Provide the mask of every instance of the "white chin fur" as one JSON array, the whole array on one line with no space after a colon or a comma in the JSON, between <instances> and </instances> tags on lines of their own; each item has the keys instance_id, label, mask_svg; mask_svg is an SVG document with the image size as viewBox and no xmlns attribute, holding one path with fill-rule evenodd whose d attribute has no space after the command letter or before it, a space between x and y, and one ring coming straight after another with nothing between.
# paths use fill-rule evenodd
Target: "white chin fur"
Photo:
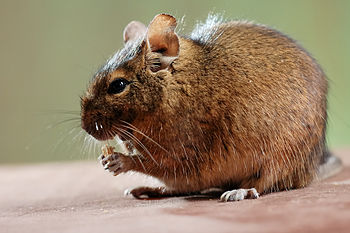
<instances>
[{"instance_id":1,"label":"white chin fur","mask_svg":"<svg viewBox=\"0 0 350 233\"><path fill-rule=\"evenodd\" d=\"M116 135L113 140L110 141L117 144L111 146L115 146L116 153L117 152L118 152L125 155L129 155L130 153L130 152L127 147L126 141L124 141L117 135Z\"/></svg>"},{"instance_id":2,"label":"white chin fur","mask_svg":"<svg viewBox=\"0 0 350 233\"><path fill-rule=\"evenodd\" d=\"M103 141L96 140L96 139L89 135L89 139L90 137L93 143L94 142L96 150L98 147L98 153L101 153L101 150L102 146L106 145L114 147L114 151L118 153L122 154L126 156L142 156L142 155L135 147L132 142L128 140L124 141L117 135L112 139L107 140Z\"/></svg>"},{"instance_id":3,"label":"white chin fur","mask_svg":"<svg viewBox=\"0 0 350 233\"><path fill-rule=\"evenodd\" d=\"M122 154L126 156L141 156L140 152L136 149L131 141L127 140L128 141L124 141L117 135L111 140L106 141L106 144L115 147L115 151Z\"/></svg>"}]
</instances>

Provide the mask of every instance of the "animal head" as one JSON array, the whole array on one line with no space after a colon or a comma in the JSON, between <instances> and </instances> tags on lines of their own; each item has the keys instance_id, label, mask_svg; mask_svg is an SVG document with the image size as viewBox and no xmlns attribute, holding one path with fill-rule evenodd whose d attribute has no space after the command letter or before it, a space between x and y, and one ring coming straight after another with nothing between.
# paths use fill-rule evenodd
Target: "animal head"
<instances>
[{"instance_id":1,"label":"animal head","mask_svg":"<svg viewBox=\"0 0 350 233\"><path fill-rule=\"evenodd\" d=\"M118 125L122 122L132 122L136 119L140 119L144 114L148 114L154 111L161 104L163 95L164 84L163 80L171 75L172 63L178 57L179 51L179 39L174 30L177 24L175 18L166 14L158 14L150 23L148 27L141 23L136 21L129 23L124 30L123 37L125 42L124 47L111 58L107 62L94 76L85 94L81 99L81 126L88 133L99 140L105 140L113 138L118 133Z\"/></svg>"}]
</instances>

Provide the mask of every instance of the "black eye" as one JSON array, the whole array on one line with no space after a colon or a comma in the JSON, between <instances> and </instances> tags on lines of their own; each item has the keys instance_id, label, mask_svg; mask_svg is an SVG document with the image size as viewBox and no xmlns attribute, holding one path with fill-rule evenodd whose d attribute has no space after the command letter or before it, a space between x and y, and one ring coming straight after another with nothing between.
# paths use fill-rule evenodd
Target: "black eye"
<instances>
[{"instance_id":1,"label":"black eye","mask_svg":"<svg viewBox=\"0 0 350 233\"><path fill-rule=\"evenodd\" d=\"M123 78L119 78L110 83L110 84L107 91L108 94L117 94L123 92L127 85L131 83L127 80Z\"/></svg>"}]
</instances>

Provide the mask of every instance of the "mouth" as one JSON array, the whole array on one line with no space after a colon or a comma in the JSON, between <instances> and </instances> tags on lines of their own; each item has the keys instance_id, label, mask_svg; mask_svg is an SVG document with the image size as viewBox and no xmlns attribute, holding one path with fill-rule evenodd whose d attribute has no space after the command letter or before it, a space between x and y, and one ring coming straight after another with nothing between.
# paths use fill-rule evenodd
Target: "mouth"
<instances>
[{"instance_id":1,"label":"mouth","mask_svg":"<svg viewBox=\"0 0 350 233\"><path fill-rule=\"evenodd\" d=\"M81 126L86 132L97 140L100 141L105 141L114 139L117 135L112 129L112 126L108 124L97 121L93 121L87 122L83 120L81 122Z\"/></svg>"},{"instance_id":2,"label":"mouth","mask_svg":"<svg viewBox=\"0 0 350 233\"><path fill-rule=\"evenodd\" d=\"M96 142L97 147L101 147L107 144L108 145L114 147L118 153L124 154L126 156L132 156L140 154L133 144L133 130L130 128L124 127L121 125L116 125L105 119L101 119L95 120L96 119L86 118L82 117L81 124L82 129L86 131L91 137L95 139L95 144Z\"/></svg>"},{"instance_id":3,"label":"mouth","mask_svg":"<svg viewBox=\"0 0 350 233\"><path fill-rule=\"evenodd\" d=\"M95 123L95 125L93 126L86 127L82 126L82 127L86 132L97 140L100 141L113 140L116 135L109 130L104 128L103 126L98 124L99 123Z\"/></svg>"},{"instance_id":4,"label":"mouth","mask_svg":"<svg viewBox=\"0 0 350 233\"><path fill-rule=\"evenodd\" d=\"M112 141L116 139L117 138L121 140L122 141L128 141L128 137L125 136L129 135L133 136L133 130L127 128L117 130L119 128L109 124L103 124L99 122L98 121L87 124L83 121L82 122L81 127L90 135L98 141L102 142L111 140ZM119 130L121 130L126 131L123 133L119 133Z\"/></svg>"},{"instance_id":5,"label":"mouth","mask_svg":"<svg viewBox=\"0 0 350 233\"><path fill-rule=\"evenodd\" d=\"M96 139L100 141L112 140L113 139L117 136L117 134L113 132L109 129L106 127L104 128L102 124L98 124L96 121L95 124L92 130L91 129L88 131L86 130L87 134L88 133Z\"/></svg>"}]
</instances>

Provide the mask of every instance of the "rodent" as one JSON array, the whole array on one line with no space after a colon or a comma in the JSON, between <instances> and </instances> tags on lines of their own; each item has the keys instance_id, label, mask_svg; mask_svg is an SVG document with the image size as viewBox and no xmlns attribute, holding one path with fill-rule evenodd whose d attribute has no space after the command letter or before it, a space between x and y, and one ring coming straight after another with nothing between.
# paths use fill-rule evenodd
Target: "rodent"
<instances>
[{"instance_id":1,"label":"rodent","mask_svg":"<svg viewBox=\"0 0 350 233\"><path fill-rule=\"evenodd\" d=\"M329 154L325 142L327 116L327 78L315 59L293 39L269 27L244 21L224 21L218 16L210 15L205 23L199 23L189 36L179 36L175 31L177 24L173 16L166 14L158 14L147 27L136 20L128 24L124 31L125 46L112 57L94 76L85 94L81 99L81 124L83 129L98 140L111 140L116 137L124 141L124 145L132 152L115 153L111 158L103 158L103 165L116 175L123 172L136 171L155 177L164 182L165 187L153 188L141 187L130 191L136 197L148 197L184 195L212 188L218 188L226 192L220 198L224 201L241 200L245 198L256 198L261 194L305 187L315 179L321 167L331 163L335 170L340 167L340 160Z\"/></svg>"}]
</instances>

